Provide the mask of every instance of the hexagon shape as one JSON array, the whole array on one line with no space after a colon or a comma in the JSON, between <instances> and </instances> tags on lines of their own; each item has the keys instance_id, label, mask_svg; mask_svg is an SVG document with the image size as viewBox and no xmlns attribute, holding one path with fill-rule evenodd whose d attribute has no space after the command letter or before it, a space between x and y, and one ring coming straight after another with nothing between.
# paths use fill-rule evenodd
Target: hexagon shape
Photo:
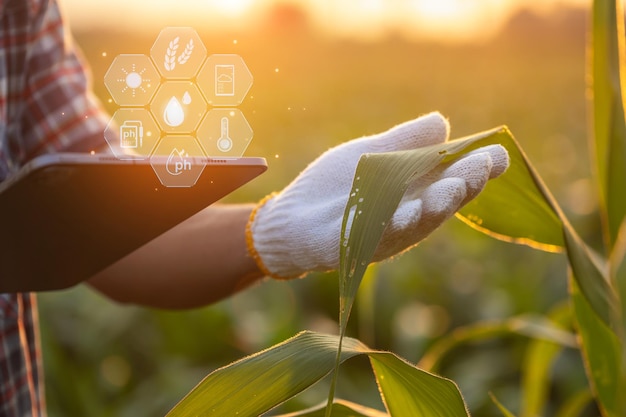
<instances>
[{"instance_id":1,"label":"hexagon shape","mask_svg":"<svg viewBox=\"0 0 626 417\"><path fill-rule=\"evenodd\" d=\"M114 100L118 105L125 106L143 106L147 105L159 86L161 77L148 56L141 54L122 54L115 58L104 76L104 82L106 87Z\"/></svg>"},{"instance_id":2,"label":"hexagon shape","mask_svg":"<svg viewBox=\"0 0 626 417\"><path fill-rule=\"evenodd\" d=\"M150 104L150 110L157 121L162 130L167 133L190 133L194 131L207 110L207 105L202 95L194 83L190 81L167 81L161 85Z\"/></svg>"},{"instance_id":3,"label":"hexagon shape","mask_svg":"<svg viewBox=\"0 0 626 417\"><path fill-rule=\"evenodd\" d=\"M191 136L165 136L159 143L150 159L151 166L162 184L167 187L191 187L196 183L206 165L206 157L201 147L195 138Z\"/></svg>"},{"instance_id":4,"label":"hexagon shape","mask_svg":"<svg viewBox=\"0 0 626 417\"><path fill-rule=\"evenodd\" d=\"M241 111L237 109L231 109L222 108L210 110L198 129L197 134L198 139L208 156L213 157L241 157L252 140L253 135L253 131Z\"/></svg>"},{"instance_id":5,"label":"hexagon shape","mask_svg":"<svg viewBox=\"0 0 626 417\"><path fill-rule=\"evenodd\" d=\"M214 54L209 57L200 71L197 76L197 82L208 103L213 106L237 106L242 102L251 87L253 80L252 75L242 58L238 55L234 54Z\"/></svg>"},{"instance_id":6,"label":"hexagon shape","mask_svg":"<svg viewBox=\"0 0 626 417\"><path fill-rule=\"evenodd\" d=\"M161 131L148 110L141 108L123 108L116 111L107 125L104 131L104 136L112 151L118 159L147 159L159 140Z\"/></svg>"},{"instance_id":7,"label":"hexagon shape","mask_svg":"<svg viewBox=\"0 0 626 417\"><path fill-rule=\"evenodd\" d=\"M167 27L161 31L151 49L150 55L159 72L167 79L190 79L195 77L206 57L207 51L205 46L195 30L190 27Z\"/></svg>"}]
</instances>

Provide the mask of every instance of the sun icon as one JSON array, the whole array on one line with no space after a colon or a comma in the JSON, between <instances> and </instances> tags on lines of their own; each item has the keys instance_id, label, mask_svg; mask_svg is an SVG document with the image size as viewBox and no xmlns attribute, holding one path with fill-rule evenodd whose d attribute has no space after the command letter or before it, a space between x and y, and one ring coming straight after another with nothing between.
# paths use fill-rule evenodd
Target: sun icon
<instances>
[{"instance_id":1,"label":"sun icon","mask_svg":"<svg viewBox=\"0 0 626 417\"><path fill-rule=\"evenodd\" d=\"M125 77L116 79L117 81L125 84L120 93L124 93L130 89L133 99L136 95L137 89L144 93L148 92L143 86L145 82L146 87L151 88L151 79L147 78L144 78L143 74L148 70L145 67L140 70L137 70L136 64L132 64L130 70L123 67L120 70L124 73Z\"/></svg>"}]
</instances>

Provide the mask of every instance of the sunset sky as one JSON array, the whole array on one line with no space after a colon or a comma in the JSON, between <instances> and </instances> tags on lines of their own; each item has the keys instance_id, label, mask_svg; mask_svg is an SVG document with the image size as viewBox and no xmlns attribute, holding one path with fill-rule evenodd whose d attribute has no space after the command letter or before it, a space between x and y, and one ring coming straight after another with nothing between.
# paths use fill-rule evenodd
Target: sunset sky
<instances>
[{"instance_id":1,"label":"sunset sky","mask_svg":"<svg viewBox=\"0 0 626 417\"><path fill-rule=\"evenodd\" d=\"M74 30L105 26L110 29L118 28L123 31L134 30L152 30L168 26L184 25L221 30L228 28L242 29L259 21L269 9L277 4L294 4L302 7L317 27L326 33L346 37L375 38L387 33L390 27L410 37L434 37L452 40L488 36L498 30L512 14L524 6L543 13L564 5L587 6L591 0L183 0L90 0L59 0Z\"/></svg>"}]
</instances>

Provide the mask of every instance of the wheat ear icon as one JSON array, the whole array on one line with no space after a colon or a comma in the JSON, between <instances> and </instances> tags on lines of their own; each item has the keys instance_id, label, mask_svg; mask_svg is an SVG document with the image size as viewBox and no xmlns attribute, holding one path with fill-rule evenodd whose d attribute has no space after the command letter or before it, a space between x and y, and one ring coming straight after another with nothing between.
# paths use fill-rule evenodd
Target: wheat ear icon
<instances>
[{"instance_id":1,"label":"wheat ear icon","mask_svg":"<svg viewBox=\"0 0 626 417\"><path fill-rule=\"evenodd\" d=\"M179 46L179 37L175 37L169 44L165 55L164 66L167 71L171 71L175 68L176 62L176 52Z\"/></svg>"},{"instance_id":2,"label":"wheat ear icon","mask_svg":"<svg viewBox=\"0 0 626 417\"><path fill-rule=\"evenodd\" d=\"M186 63L189 59L192 53L194 48L194 44L193 39L190 39L186 45L184 50L178 58L178 62L182 65Z\"/></svg>"}]
</instances>

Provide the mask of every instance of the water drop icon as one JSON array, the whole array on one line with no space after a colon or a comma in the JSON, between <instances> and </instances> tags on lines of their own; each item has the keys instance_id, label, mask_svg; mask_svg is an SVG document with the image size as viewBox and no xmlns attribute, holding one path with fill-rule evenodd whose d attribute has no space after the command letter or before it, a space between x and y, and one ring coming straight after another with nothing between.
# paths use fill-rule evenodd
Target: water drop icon
<instances>
[{"instance_id":1,"label":"water drop icon","mask_svg":"<svg viewBox=\"0 0 626 417\"><path fill-rule=\"evenodd\" d=\"M192 99L188 91L185 91L184 95L183 96L182 101L184 105L189 105L192 101Z\"/></svg>"},{"instance_id":2,"label":"water drop icon","mask_svg":"<svg viewBox=\"0 0 626 417\"><path fill-rule=\"evenodd\" d=\"M164 111L163 117L166 124L171 127L176 127L181 125L184 121L184 111L181 104L176 97L172 96L169 101Z\"/></svg>"}]
</instances>

